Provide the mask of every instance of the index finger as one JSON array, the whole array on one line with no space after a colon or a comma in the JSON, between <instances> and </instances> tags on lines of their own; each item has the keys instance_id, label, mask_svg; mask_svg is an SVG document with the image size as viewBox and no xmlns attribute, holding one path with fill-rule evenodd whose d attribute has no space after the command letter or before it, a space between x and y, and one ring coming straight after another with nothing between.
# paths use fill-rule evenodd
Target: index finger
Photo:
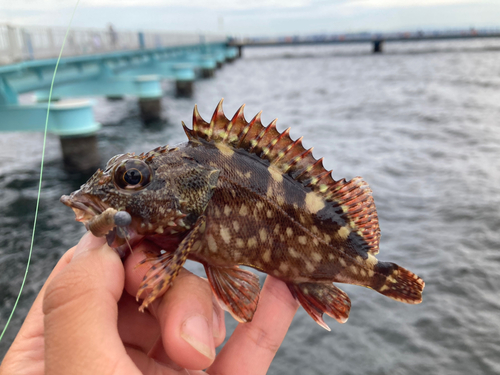
<instances>
[{"instance_id":1,"label":"index finger","mask_svg":"<svg viewBox=\"0 0 500 375\"><path fill-rule=\"evenodd\" d=\"M211 367L207 370L207 374L229 374L254 375L265 374L285 336L293 318L299 306L298 302L294 299L285 283L268 275L261 292L258 306L252 322L239 324Z\"/></svg>"}]
</instances>

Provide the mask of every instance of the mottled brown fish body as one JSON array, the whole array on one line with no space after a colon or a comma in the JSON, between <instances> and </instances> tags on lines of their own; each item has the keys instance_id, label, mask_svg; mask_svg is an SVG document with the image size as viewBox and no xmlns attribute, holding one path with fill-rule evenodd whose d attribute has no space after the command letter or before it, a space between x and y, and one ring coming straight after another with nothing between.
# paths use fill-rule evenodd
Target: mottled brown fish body
<instances>
[{"instance_id":1,"label":"mottled brown fish body","mask_svg":"<svg viewBox=\"0 0 500 375\"><path fill-rule=\"evenodd\" d=\"M165 254L147 259L152 265L142 284L137 297L145 296L141 310L166 291L187 258L201 262L205 267L210 284L219 302L240 322L250 321L257 306L259 291L258 278L251 273L240 269L239 264L252 267L283 280L292 294L317 323L328 329L322 317L323 312L341 322L346 322L350 309L350 297L331 283L338 282L366 286L401 302L420 303L424 283L418 276L393 263L380 262L374 257L378 253L380 233L375 205L368 185L360 178L335 181L319 160L312 157L312 149L306 150L299 139L294 141L289 136L289 129L281 133L276 130L275 121L265 128L261 123L259 114L249 123L243 117L243 106L230 121L223 113L221 100L209 124L200 117L196 108L193 117L193 130L183 126L190 141L175 148L161 147L139 156L128 154L112 158L104 171L98 171L80 191L62 199L64 203L72 207L80 218L97 217L96 222L105 222L100 218L105 210L127 211L132 216L132 223L127 230L132 238L146 237L170 250ZM109 243L123 245L113 233L107 235Z\"/></svg>"}]
</instances>

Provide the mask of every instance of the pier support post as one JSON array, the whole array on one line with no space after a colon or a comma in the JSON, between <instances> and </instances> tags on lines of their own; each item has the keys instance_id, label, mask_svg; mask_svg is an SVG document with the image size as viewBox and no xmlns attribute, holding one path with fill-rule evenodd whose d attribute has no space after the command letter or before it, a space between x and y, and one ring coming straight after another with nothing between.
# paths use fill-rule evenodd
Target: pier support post
<instances>
[{"instance_id":1,"label":"pier support post","mask_svg":"<svg viewBox=\"0 0 500 375\"><path fill-rule=\"evenodd\" d=\"M243 46L241 45L236 46L238 47L238 58L241 58L243 53Z\"/></svg>"},{"instance_id":2,"label":"pier support post","mask_svg":"<svg viewBox=\"0 0 500 375\"><path fill-rule=\"evenodd\" d=\"M63 157L64 166L68 171L75 172L91 172L99 167L101 161L97 143L97 137L95 133L90 135L82 136L61 136L60 140Z\"/></svg>"},{"instance_id":3,"label":"pier support post","mask_svg":"<svg viewBox=\"0 0 500 375\"><path fill-rule=\"evenodd\" d=\"M161 98L139 98L138 102L140 109L141 118L146 124L151 122L158 121L161 117Z\"/></svg>"},{"instance_id":4,"label":"pier support post","mask_svg":"<svg viewBox=\"0 0 500 375\"><path fill-rule=\"evenodd\" d=\"M383 51L383 45L384 41L382 39L378 39L373 41L373 53L382 53Z\"/></svg>"},{"instance_id":5,"label":"pier support post","mask_svg":"<svg viewBox=\"0 0 500 375\"><path fill-rule=\"evenodd\" d=\"M238 54L238 50L236 48L232 47L228 47L225 52L226 57L226 61L230 63L231 62L233 62L236 58Z\"/></svg>"},{"instance_id":6,"label":"pier support post","mask_svg":"<svg viewBox=\"0 0 500 375\"><path fill-rule=\"evenodd\" d=\"M142 120L147 123L159 120L161 117L161 101L162 93L160 81L160 77L156 75L145 75L135 77L135 83L137 94L139 101L138 100Z\"/></svg>"},{"instance_id":7,"label":"pier support post","mask_svg":"<svg viewBox=\"0 0 500 375\"><path fill-rule=\"evenodd\" d=\"M195 77L195 73L192 64L178 64L174 66L174 71L176 83L176 97L192 97L193 93L193 89Z\"/></svg>"},{"instance_id":8,"label":"pier support post","mask_svg":"<svg viewBox=\"0 0 500 375\"><path fill-rule=\"evenodd\" d=\"M201 77L204 78L210 78L214 76L214 74L216 67L216 62L214 58L210 55L205 55L201 57L200 68Z\"/></svg>"},{"instance_id":9,"label":"pier support post","mask_svg":"<svg viewBox=\"0 0 500 375\"><path fill-rule=\"evenodd\" d=\"M217 65L216 65L218 69L222 67L222 66L226 60L226 56L224 51L223 50L219 50L218 52L217 50L215 57L216 57L216 61Z\"/></svg>"},{"instance_id":10,"label":"pier support post","mask_svg":"<svg viewBox=\"0 0 500 375\"><path fill-rule=\"evenodd\" d=\"M96 123L93 118L92 107L93 102L86 100L70 100L70 101L58 103L51 106L51 112L50 116L53 117L53 122L48 130L59 135L63 157L64 167L67 171L84 173L93 171L100 166L101 159L97 143L97 130L100 129L100 124Z\"/></svg>"},{"instance_id":11,"label":"pier support post","mask_svg":"<svg viewBox=\"0 0 500 375\"><path fill-rule=\"evenodd\" d=\"M106 98L108 101L118 101L123 100L124 97L120 95L107 95Z\"/></svg>"},{"instance_id":12,"label":"pier support post","mask_svg":"<svg viewBox=\"0 0 500 375\"><path fill-rule=\"evenodd\" d=\"M58 103L51 103L51 107L48 125L48 132L57 135L61 138L61 144L65 169L75 172L88 172L96 169L100 164L100 156L97 144L96 134L102 125L94 121L92 110L93 102L88 100L69 100ZM0 105L0 117L2 121L2 131L43 132L47 110L47 105L41 104L31 105Z\"/></svg>"}]
</instances>

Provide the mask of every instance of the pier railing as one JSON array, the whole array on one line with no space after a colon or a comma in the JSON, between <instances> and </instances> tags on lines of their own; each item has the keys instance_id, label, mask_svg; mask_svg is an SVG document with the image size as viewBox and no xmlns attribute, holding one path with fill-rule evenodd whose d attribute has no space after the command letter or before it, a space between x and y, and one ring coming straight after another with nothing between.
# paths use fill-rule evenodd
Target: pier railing
<instances>
[{"instance_id":1,"label":"pier railing","mask_svg":"<svg viewBox=\"0 0 500 375\"><path fill-rule=\"evenodd\" d=\"M150 31L146 32L138 31L117 31L111 26L106 29L70 29L63 53L64 57L105 53L117 51L161 48L161 47L194 45L202 43L222 42L226 41L226 36L221 34L168 32L162 31ZM22 61L54 58L58 56L66 32L65 28L22 26L14 26L6 24L0 24L0 65L6 65Z\"/></svg>"}]
</instances>

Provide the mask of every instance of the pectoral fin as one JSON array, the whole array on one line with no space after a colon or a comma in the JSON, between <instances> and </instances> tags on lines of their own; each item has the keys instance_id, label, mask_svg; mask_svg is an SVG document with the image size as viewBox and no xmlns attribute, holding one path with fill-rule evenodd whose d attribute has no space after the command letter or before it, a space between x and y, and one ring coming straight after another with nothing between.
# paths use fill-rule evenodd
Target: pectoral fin
<instances>
[{"instance_id":1,"label":"pectoral fin","mask_svg":"<svg viewBox=\"0 0 500 375\"><path fill-rule=\"evenodd\" d=\"M229 268L216 267L205 265L207 276L213 291L219 303L223 309L227 311L239 322L250 322L257 307L260 291L259 280L257 276L249 271L243 270L236 266Z\"/></svg>"},{"instance_id":2,"label":"pectoral fin","mask_svg":"<svg viewBox=\"0 0 500 375\"><path fill-rule=\"evenodd\" d=\"M205 216L200 216L196 222L193 229L181 242L175 252L163 254L155 259L148 259L145 261L153 264L146 274L141 284L135 298L139 299L147 290L151 290L144 299L139 310L142 312L157 298L167 291L171 284L182 268L193 245L200 235L200 228L205 225Z\"/></svg>"}]
</instances>

